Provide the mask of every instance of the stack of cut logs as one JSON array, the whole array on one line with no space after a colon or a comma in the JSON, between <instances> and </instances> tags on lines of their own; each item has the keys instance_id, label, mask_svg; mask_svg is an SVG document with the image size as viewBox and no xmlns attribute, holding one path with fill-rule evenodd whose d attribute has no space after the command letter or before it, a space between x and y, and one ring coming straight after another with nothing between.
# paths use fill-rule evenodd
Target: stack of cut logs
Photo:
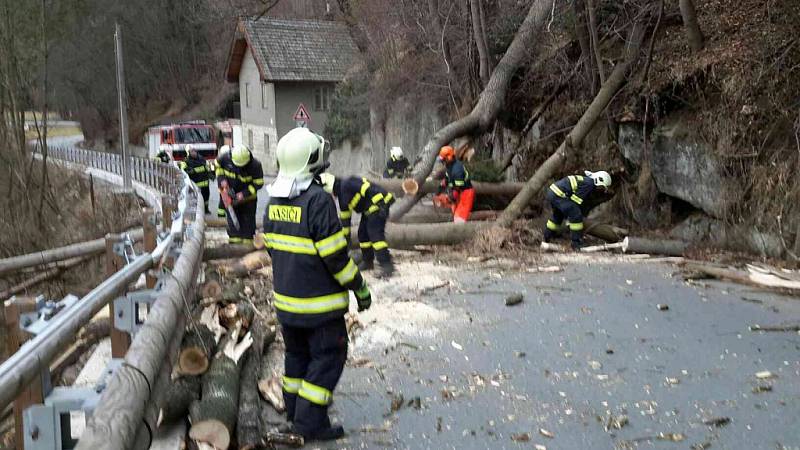
<instances>
[{"instance_id":1,"label":"stack of cut logs","mask_svg":"<svg viewBox=\"0 0 800 450\"><path fill-rule=\"evenodd\" d=\"M274 362L267 361L269 347L276 341L275 322L269 307L264 303L261 311L245 294L247 288L238 278L269 264L269 260L254 254L230 263L224 263L217 268L206 269L198 310L188 322L172 377L172 384L168 393L160 402L159 424L184 420L188 416L190 424L189 437L191 443L201 450L238 448L242 450L266 447L274 436L262 425L262 405L269 403L276 412L282 412L284 408L279 375L274 374ZM286 444L302 444L295 440Z\"/></svg>"}]
</instances>

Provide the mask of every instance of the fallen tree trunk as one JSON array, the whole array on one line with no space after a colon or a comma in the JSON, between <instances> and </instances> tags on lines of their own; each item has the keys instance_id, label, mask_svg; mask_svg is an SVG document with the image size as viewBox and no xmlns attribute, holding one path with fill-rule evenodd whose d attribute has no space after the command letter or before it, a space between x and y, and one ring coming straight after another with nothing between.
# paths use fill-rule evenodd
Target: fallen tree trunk
<instances>
[{"instance_id":1,"label":"fallen tree trunk","mask_svg":"<svg viewBox=\"0 0 800 450\"><path fill-rule=\"evenodd\" d=\"M453 222L453 215L449 210L443 209L433 209L433 210L421 212L417 214L408 214L399 220L398 224L414 224L437 223ZM501 211L487 210L482 211L474 211L470 216L470 221L476 222L496 220Z\"/></svg>"},{"instance_id":2,"label":"fallen tree trunk","mask_svg":"<svg viewBox=\"0 0 800 450\"><path fill-rule=\"evenodd\" d=\"M282 384L280 380L280 376L275 373L276 369L282 370L282 367L275 367L279 363L272 358L274 354L269 351L269 346L276 340L276 332L270 329L266 337L261 362L258 384L258 390L262 398L273 407L276 412L281 413L285 410L285 406L282 394Z\"/></svg>"},{"instance_id":3,"label":"fallen tree trunk","mask_svg":"<svg viewBox=\"0 0 800 450\"><path fill-rule=\"evenodd\" d=\"M219 270L225 277L244 277L255 271L268 266L271 265L271 258L266 250L259 250L247 254L243 257L228 264L223 264L219 266Z\"/></svg>"},{"instance_id":4,"label":"fallen tree trunk","mask_svg":"<svg viewBox=\"0 0 800 450\"><path fill-rule=\"evenodd\" d=\"M238 362L242 355L252 343L252 339L246 338L241 343L237 343L241 327L237 325L226 337L224 344L220 346L220 350L215 356L208 371L202 376L202 390L201 401L192 403L190 407L190 416L192 425L189 431L189 437L199 444L206 444L218 449L228 449L230 445L232 436L238 415L240 371Z\"/></svg>"},{"instance_id":5,"label":"fallen tree trunk","mask_svg":"<svg viewBox=\"0 0 800 450\"><path fill-rule=\"evenodd\" d=\"M625 59L617 65L574 128L569 133L565 140L551 156L539 167L520 192L506 208L498 221L499 226L508 227L519 217L535 195L539 193L544 187L546 182L555 175L575 147L579 146L617 93L627 81L628 74L638 59L640 48L644 37L645 25L636 21L630 34L630 40L631 44L626 53Z\"/></svg>"},{"instance_id":6,"label":"fallen tree trunk","mask_svg":"<svg viewBox=\"0 0 800 450\"><path fill-rule=\"evenodd\" d=\"M258 379L260 374L261 360L265 343L265 337L267 326L263 320L257 319L250 330L253 338L253 344L246 354L240 377L237 435L239 450L252 450L259 446L263 435L259 418L260 404L258 389Z\"/></svg>"},{"instance_id":7,"label":"fallen tree trunk","mask_svg":"<svg viewBox=\"0 0 800 450\"><path fill-rule=\"evenodd\" d=\"M683 263L683 267L688 270L700 273L713 278L730 281L786 295L797 296L800 290L766 285L756 280L752 279L749 272L697 261L690 261ZM697 277L688 276L689 279Z\"/></svg>"},{"instance_id":8,"label":"fallen tree trunk","mask_svg":"<svg viewBox=\"0 0 800 450\"><path fill-rule=\"evenodd\" d=\"M498 183L476 182L472 182L476 195L493 196L513 196L519 193L519 192L525 184L520 182L504 182ZM369 182L383 188L397 196L407 194L402 184L408 180L393 179L370 179ZM417 193L427 194L436 193L440 190L440 182L435 180L428 180L423 184L419 184ZM416 182L415 180L409 180Z\"/></svg>"},{"instance_id":9,"label":"fallen tree trunk","mask_svg":"<svg viewBox=\"0 0 800 450\"><path fill-rule=\"evenodd\" d=\"M102 253L106 247L106 242L105 238L101 238L95 240L78 243L58 248L13 257L0 260L0 275L6 274L30 267L38 266L55 262ZM129 231L131 238L135 242L141 241L143 237L143 232L142 227Z\"/></svg>"},{"instance_id":10,"label":"fallen tree trunk","mask_svg":"<svg viewBox=\"0 0 800 450\"><path fill-rule=\"evenodd\" d=\"M682 256L690 245L685 242L677 240L656 240L631 237L626 237L623 242L622 251L628 253L657 254L671 256Z\"/></svg>"},{"instance_id":11,"label":"fallen tree trunk","mask_svg":"<svg viewBox=\"0 0 800 450\"><path fill-rule=\"evenodd\" d=\"M203 261L205 262L215 260L238 258L242 257L254 251L256 249L251 245L227 244L217 247L205 248L203 254Z\"/></svg>"},{"instance_id":12,"label":"fallen tree trunk","mask_svg":"<svg viewBox=\"0 0 800 450\"><path fill-rule=\"evenodd\" d=\"M66 369L76 363L80 358L84 354L103 339L110 335L111 325L109 318L103 318L98 320L90 322L79 334L75 343L55 360L51 364L50 372L52 380L60 380Z\"/></svg>"},{"instance_id":13,"label":"fallen tree trunk","mask_svg":"<svg viewBox=\"0 0 800 450\"><path fill-rule=\"evenodd\" d=\"M524 20L504 55L495 68L475 107L467 116L449 124L437 131L427 143L421 153L422 158L421 163L416 169L413 177L417 184L422 185L433 169L440 148L461 136L489 129L504 106L508 85L522 62L529 54L539 33L546 23L555 5L554 0L534 0ZM392 220L397 220L410 210L422 197L422 191L414 195L405 197L392 211Z\"/></svg>"}]
</instances>

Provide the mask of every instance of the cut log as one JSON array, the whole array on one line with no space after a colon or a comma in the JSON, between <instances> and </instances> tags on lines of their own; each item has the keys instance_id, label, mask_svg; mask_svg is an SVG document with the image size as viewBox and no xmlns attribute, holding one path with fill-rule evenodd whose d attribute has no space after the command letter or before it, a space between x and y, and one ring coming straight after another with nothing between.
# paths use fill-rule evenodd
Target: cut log
<instances>
[{"instance_id":1,"label":"cut log","mask_svg":"<svg viewBox=\"0 0 800 450\"><path fill-rule=\"evenodd\" d=\"M208 267L205 272L205 281L201 288L201 294L203 298L220 299L223 291L223 285L221 277L219 273L215 267Z\"/></svg>"},{"instance_id":2,"label":"cut log","mask_svg":"<svg viewBox=\"0 0 800 450\"><path fill-rule=\"evenodd\" d=\"M240 371L238 362L242 355L252 343L249 333L241 343L237 343L241 328L240 324L233 327L220 347L211 364L210 368L202 377L202 387L201 400L190 405L190 417L192 424L189 433L190 438L198 443L206 443L218 449L228 449L230 445L232 436L238 415Z\"/></svg>"},{"instance_id":3,"label":"cut log","mask_svg":"<svg viewBox=\"0 0 800 450\"><path fill-rule=\"evenodd\" d=\"M173 381L166 393L159 416L158 424L165 423L170 423L184 419L187 415L190 405L200 399L201 381L199 376L182 376Z\"/></svg>"},{"instance_id":4,"label":"cut log","mask_svg":"<svg viewBox=\"0 0 800 450\"><path fill-rule=\"evenodd\" d=\"M630 237L626 237L623 242L622 251L628 253L634 253L657 254L672 256L682 256L690 245L682 241L674 240L655 240Z\"/></svg>"},{"instance_id":5,"label":"cut log","mask_svg":"<svg viewBox=\"0 0 800 450\"><path fill-rule=\"evenodd\" d=\"M178 363L174 371L181 375L199 375L205 373L208 369L211 356L213 355L223 331L219 323L216 306L212 305L204 309L199 320L188 324L187 329L184 335L179 354Z\"/></svg>"},{"instance_id":6,"label":"cut log","mask_svg":"<svg viewBox=\"0 0 800 450\"><path fill-rule=\"evenodd\" d=\"M611 243L619 242L628 236L628 229L621 228L608 224L599 223L589 219L584 219L584 233L601 239Z\"/></svg>"},{"instance_id":7,"label":"cut log","mask_svg":"<svg viewBox=\"0 0 800 450\"><path fill-rule=\"evenodd\" d=\"M254 314L254 308L247 302L240 302L238 303L231 303L219 310L219 316L220 322L224 327L229 329L233 327L237 322L241 322L241 325L244 330L248 330L253 322Z\"/></svg>"},{"instance_id":8,"label":"cut log","mask_svg":"<svg viewBox=\"0 0 800 450\"><path fill-rule=\"evenodd\" d=\"M272 448L276 445L287 446L293 448L300 448L304 446L304 439L301 435L275 432L267 432L262 444L268 448Z\"/></svg>"},{"instance_id":9,"label":"cut log","mask_svg":"<svg viewBox=\"0 0 800 450\"><path fill-rule=\"evenodd\" d=\"M282 393L282 384L280 380L280 375L274 374L277 362L272 359L269 347L275 340L276 336L276 332L269 328L265 338L264 351L262 357L258 385L258 389L263 399L269 403L277 412L282 413L285 409Z\"/></svg>"},{"instance_id":10,"label":"cut log","mask_svg":"<svg viewBox=\"0 0 800 450\"><path fill-rule=\"evenodd\" d=\"M397 223L404 224L439 223L453 222L453 215L448 209L437 208L432 210L418 213L409 213L401 218ZM495 220L499 215L501 211L487 210L475 211L471 213L469 220L473 222L490 221Z\"/></svg>"},{"instance_id":11,"label":"cut log","mask_svg":"<svg viewBox=\"0 0 800 450\"><path fill-rule=\"evenodd\" d=\"M223 292L219 298L221 302L228 303L239 303L244 297L245 284L241 281L237 280L233 282L228 284L223 287Z\"/></svg>"},{"instance_id":12,"label":"cut log","mask_svg":"<svg viewBox=\"0 0 800 450\"><path fill-rule=\"evenodd\" d=\"M244 277L255 271L268 266L271 265L271 259L267 251L261 250L249 253L243 257L229 264L224 264L219 267L220 272L226 277Z\"/></svg>"},{"instance_id":13,"label":"cut log","mask_svg":"<svg viewBox=\"0 0 800 450\"><path fill-rule=\"evenodd\" d=\"M203 261L208 261L224 259L239 258L244 256L254 251L256 249L251 245L231 244L222 245L222 246L206 248L203 253ZM260 229L261 225L258 226Z\"/></svg>"},{"instance_id":14,"label":"cut log","mask_svg":"<svg viewBox=\"0 0 800 450\"><path fill-rule=\"evenodd\" d=\"M260 319L256 319L251 329L253 344L246 354L240 376L237 436L238 445L240 450L251 450L257 448L261 443L263 434L260 423L259 416L260 405L259 404L258 383L267 327L266 323Z\"/></svg>"}]
</instances>

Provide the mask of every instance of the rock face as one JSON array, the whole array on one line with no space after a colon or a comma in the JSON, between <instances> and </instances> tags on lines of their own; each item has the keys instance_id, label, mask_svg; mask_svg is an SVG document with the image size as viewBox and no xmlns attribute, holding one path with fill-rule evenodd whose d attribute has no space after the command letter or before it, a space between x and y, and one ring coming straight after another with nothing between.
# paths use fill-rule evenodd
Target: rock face
<instances>
[{"instance_id":1,"label":"rock face","mask_svg":"<svg viewBox=\"0 0 800 450\"><path fill-rule=\"evenodd\" d=\"M660 192L685 201L712 216L720 218L724 217L730 197L730 182L725 178L722 165L710 149L690 136L680 122L664 124L655 129L650 136L650 146L645 148L641 124L631 123L621 124L618 143L625 158L631 163L638 167L649 163L653 178Z\"/></svg>"}]
</instances>

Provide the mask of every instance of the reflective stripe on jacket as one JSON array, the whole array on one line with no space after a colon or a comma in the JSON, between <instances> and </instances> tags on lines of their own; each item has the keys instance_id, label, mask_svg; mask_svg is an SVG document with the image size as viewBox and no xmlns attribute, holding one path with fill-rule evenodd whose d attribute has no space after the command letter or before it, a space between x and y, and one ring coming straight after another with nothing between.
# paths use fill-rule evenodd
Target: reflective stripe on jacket
<instances>
[{"instance_id":1,"label":"reflective stripe on jacket","mask_svg":"<svg viewBox=\"0 0 800 450\"><path fill-rule=\"evenodd\" d=\"M550 185L549 189L557 196L566 199L570 199L580 206L594 189L594 182L591 178L580 175L570 175Z\"/></svg>"}]
</instances>

